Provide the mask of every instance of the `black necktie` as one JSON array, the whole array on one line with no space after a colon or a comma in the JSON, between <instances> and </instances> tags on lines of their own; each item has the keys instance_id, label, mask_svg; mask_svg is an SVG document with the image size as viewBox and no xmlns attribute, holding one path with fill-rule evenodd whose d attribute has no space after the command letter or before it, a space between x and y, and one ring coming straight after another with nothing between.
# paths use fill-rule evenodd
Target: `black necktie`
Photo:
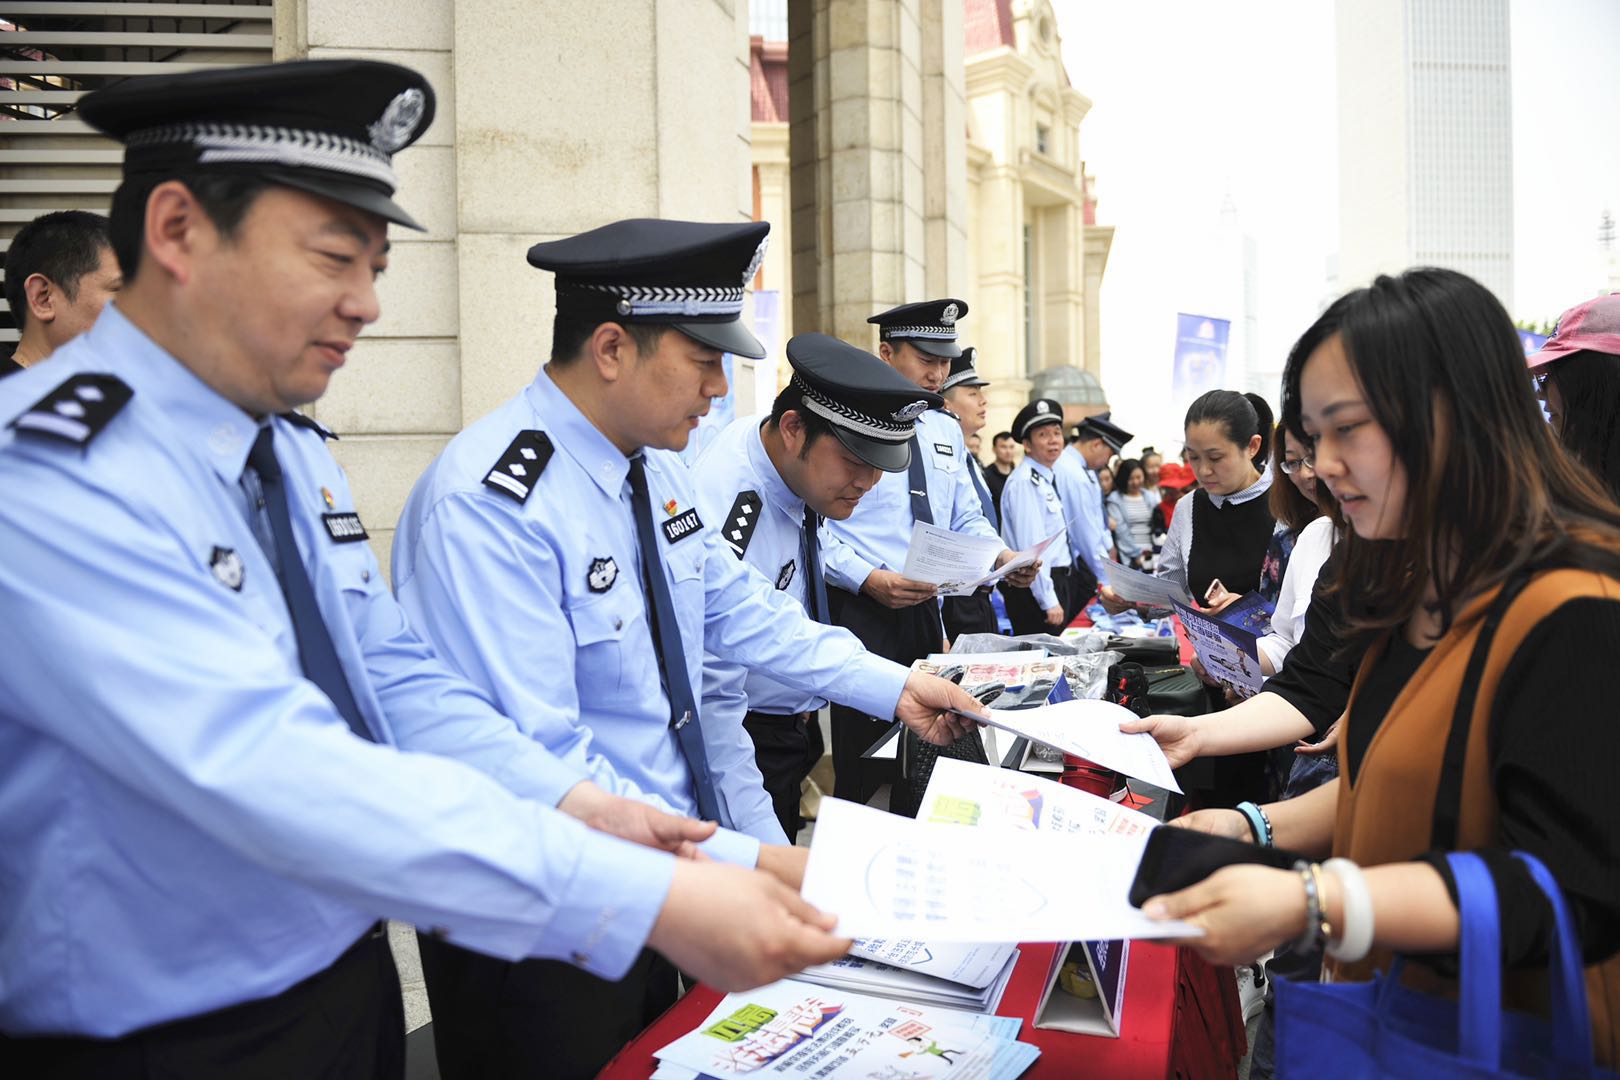
<instances>
[{"instance_id":1,"label":"black necktie","mask_svg":"<svg viewBox=\"0 0 1620 1080\"><path fill-rule=\"evenodd\" d=\"M969 451L964 450L964 461L968 469L975 489L979 498L984 515L998 533L1000 525L993 499L985 483L981 467Z\"/></svg>"},{"instance_id":2,"label":"black necktie","mask_svg":"<svg viewBox=\"0 0 1620 1080\"><path fill-rule=\"evenodd\" d=\"M820 559L818 530L820 517L806 504L803 527L807 606L812 619L822 623L830 623L825 581Z\"/></svg>"},{"instance_id":3,"label":"black necktie","mask_svg":"<svg viewBox=\"0 0 1620 1080\"><path fill-rule=\"evenodd\" d=\"M629 459L629 474L633 512L640 550L645 590L666 692L670 702L672 725L692 774L699 815L704 820L721 821L720 809L703 742L696 701L691 688L678 621L664 572L654 530L642 455Z\"/></svg>"},{"instance_id":4,"label":"black necktie","mask_svg":"<svg viewBox=\"0 0 1620 1080\"><path fill-rule=\"evenodd\" d=\"M325 693L357 736L375 741L361 714L337 655L301 559L291 524L282 471L274 452L272 427L261 428L248 456L248 464L257 472L269 519L274 546L276 568L293 626L304 675Z\"/></svg>"},{"instance_id":5,"label":"black necktie","mask_svg":"<svg viewBox=\"0 0 1620 1080\"><path fill-rule=\"evenodd\" d=\"M911 439L911 457L908 474L912 509L915 521L932 525L934 521L928 496L926 471L918 438L914 433Z\"/></svg>"}]
</instances>

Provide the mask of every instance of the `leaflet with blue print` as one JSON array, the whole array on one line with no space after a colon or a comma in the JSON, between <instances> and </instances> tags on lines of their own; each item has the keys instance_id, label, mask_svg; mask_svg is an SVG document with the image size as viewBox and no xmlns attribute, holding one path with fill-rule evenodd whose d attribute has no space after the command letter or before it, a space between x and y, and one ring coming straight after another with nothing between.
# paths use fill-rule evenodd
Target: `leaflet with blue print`
<instances>
[{"instance_id":1,"label":"leaflet with blue print","mask_svg":"<svg viewBox=\"0 0 1620 1080\"><path fill-rule=\"evenodd\" d=\"M1257 634L1209 614L1196 611L1178 602L1175 609L1201 664L1211 679L1224 688L1231 690L1240 698L1248 698L1261 691L1265 678L1260 665Z\"/></svg>"},{"instance_id":2,"label":"leaflet with blue print","mask_svg":"<svg viewBox=\"0 0 1620 1080\"><path fill-rule=\"evenodd\" d=\"M728 995L698 1028L655 1052L660 1064L655 1078L754 1076L820 1080L900 1077L921 1080L1014 1080L1039 1056L1039 1049L1015 1040L1022 1023L1018 1018L979 1016L952 1010L913 1006L856 993L835 991L786 979L746 993Z\"/></svg>"}]
</instances>

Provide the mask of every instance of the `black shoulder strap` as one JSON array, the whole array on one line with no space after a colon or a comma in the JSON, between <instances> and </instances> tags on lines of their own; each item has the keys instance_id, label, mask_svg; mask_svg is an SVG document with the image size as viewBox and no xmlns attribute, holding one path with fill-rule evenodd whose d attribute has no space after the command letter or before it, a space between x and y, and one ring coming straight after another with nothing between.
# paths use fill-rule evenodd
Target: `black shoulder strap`
<instances>
[{"instance_id":1,"label":"black shoulder strap","mask_svg":"<svg viewBox=\"0 0 1620 1080\"><path fill-rule=\"evenodd\" d=\"M485 485L521 504L525 503L552 456L554 448L547 434L543 431L528 429L519 432L483 479Z\"/></svg>"},{"instance_id":2,"label":"black shoulder strap","mask_svg":"<svg viewBox=\"0 0 1620 1080\"><path fill-rule=\"evenodd\" d=\"M81 447L86 446L133 397L133 390L118 377L108 374L80 373L65 380L26 412L14 419L10 426L19 432L43 436Z\"/></svg>"},{"instance_id":3,"label":"black shoulder strap","mask_svg":"<svg viewBox=\"0 0 1620 1080\"><path fill-rule=\"evenodd\" d=\"M293 411L289 411L278 415L283 419L295 425L315 432L324 440L338 440L338 436L332 431L306 415Z\"/></svg>"},{"instance_id":4,"label":"black shoulder strap","mask_svg":"<svg viewBox=\"0 0 1620 1080\"><path fill-rule=\"evenodd\" d=\"M1430 847L1440 850L1455 850L1460 818L1465 759L1480 684L1496 632L1506 612L1531 579L1530 570L1521 570L1505 582L1484 618L1461 685L1444 753L1436 794Z\"/></svg>"},{"instance_id":5,"label":"black shoulder strap","mask_svg":"<svg viewBox=\"0 0 1620 1080\"><path fill-rule=\"evenodd\" d=\"M722 537L737 557L743 560L759 519L762 502L757 491L750 489L739 492L721 527Z\"/></svg>"}]
</instances>

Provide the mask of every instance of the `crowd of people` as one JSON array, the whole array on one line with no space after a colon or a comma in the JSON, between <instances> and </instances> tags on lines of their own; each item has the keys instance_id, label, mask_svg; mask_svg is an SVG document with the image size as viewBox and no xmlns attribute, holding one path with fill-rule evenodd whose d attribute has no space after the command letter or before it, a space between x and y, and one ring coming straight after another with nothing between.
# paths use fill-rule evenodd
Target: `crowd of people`
<instances>
[{"instance_id":1,"label":"crowd of people","mask_svg":"<svg viewBox=\"0 0 1620 1080\"><path fill-rule=\"evenodd\" d=\"M1068 420L1063 401L1035 398L984 446L988 383L959 337L968 302L943 296L873 313L877 353L816 333L786 344L791 376L768 413L736 420L689 465L676 455L726 383L722 355L764 355L739 316L769 225L630 220L531 247L527 262L556 276L549 358L519 394L451 439L405 502L385 577L322 426L295 411L321 396L377 307L389 225L417 227L395 201L391 161L432 123L434 92L415 71L371 61L323 61L130 80L86 96L79 115L128 147L111 214L49 213L23 229L7 251L6 293L22 337L1 385L0 751L0 1072L29 1076L401 1075L399 986L379 919L417 925L443 1076L592 1075L679 993L679 973L741 989L844 955L850 943L801 898L800 785L824 752L818 713L829 706L836 794L863 802L907 782L897 762L865 755L895 720L936 747L974 737L961 688L908 667L962 634L998 631L990 592L945 600L902 572L913 525L925 522L992 542L998 566L1047 538L1058 539L999 587L1014 634L1061 633L1094 601L1114 615L1134 608L1105 581L1113 562L1168 578L1213 614L1254 593L1272 610L1258 647L1264 690L1243 701L1211 684L1204 713L1137 719L1188 778L1190 810L1172 824L1298 854L1294 871L1238 863L1145 907L1204 929L1192 948L1248 972L1363 979L1401 953L1420 957L1425 985L1456 979L1459 893L1446 853L1481 852L1503 907L1501 961L1515 1002L1536 1002L1552 917L1517 850L1550 866L1572 907L1584 951L1597 1059L1620 1065L1620 828L1606 786L1620 767L1600 677L1620 617L1620 295L1577 303L1528 366L1507 313L1483 286L1452 270L1415 269L1345 294L1303 333L1289 355L1277 417L1262 395L1214 389L1186 409L1179 462L1144 446L1110 413ZM204 153L219 124L258 144L243 158ZM1269 1035L1262 1033L1251 1075L1269 1075Z\"/></svg>"}]
</instances>

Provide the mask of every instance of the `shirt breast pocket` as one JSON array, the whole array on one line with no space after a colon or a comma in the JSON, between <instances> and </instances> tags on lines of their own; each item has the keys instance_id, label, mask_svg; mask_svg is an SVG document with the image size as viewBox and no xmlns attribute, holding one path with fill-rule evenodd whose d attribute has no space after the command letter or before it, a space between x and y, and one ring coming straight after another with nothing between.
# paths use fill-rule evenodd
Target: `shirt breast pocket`
<instances>
[{"instance_id":1,"label":"shirt breast pocket","mask_svg":"<svg viewBox=\"0 0 1620 1080\"><path fill-rule=\"evenodd\" d=\"M570 607L569 616L578 652L576 667L579 677L578 692L583 696L596 692L610 691L617 692L625 688L626 673L634 671L633 660L628 664L626 654L638 636L638 622L644 618L641 593L625 580L585 603Z\"/></svg>"},{"instance_id":2,"label":"shirt breast pocket","mask_svg":"<svg viewBox=\"0 0 1620 1080\"><path fill-rule=\"evenodd\" d=\"M698 538L687 544L678 544L667 550L666 559L672 586L671 593L681 631L683 649L689 661L701 656L704 639L704 617L706 602L704 575L706 551Z\"/></svg>"}]
</instances>

